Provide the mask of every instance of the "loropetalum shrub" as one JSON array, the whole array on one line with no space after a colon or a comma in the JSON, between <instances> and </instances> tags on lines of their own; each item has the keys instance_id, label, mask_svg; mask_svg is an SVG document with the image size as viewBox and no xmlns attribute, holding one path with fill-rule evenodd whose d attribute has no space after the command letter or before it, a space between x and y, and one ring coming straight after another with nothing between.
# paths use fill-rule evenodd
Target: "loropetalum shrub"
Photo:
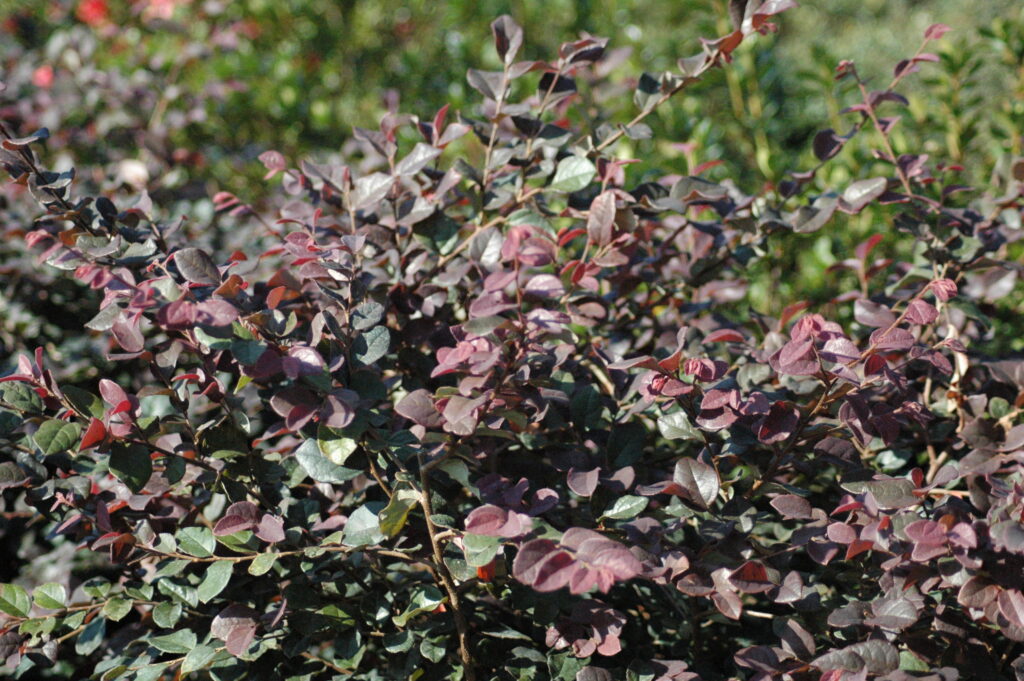
<instances>
[{"instance_id":1,"label":"loropetalum shrub","mask_svg":"<svg viewBox=\"0 0 1024 681\"><path fill-rule=\"evenodd\" d=\"M247 247L225 251L180 220L159 221L146 201L129 208L117 192L87 196L73 171L50 172L42 152L48 133L1 128L3 165L15 182L8 215L30 195L46 210L19 233L41 267L73 280L98 306L87 327L117 372L89 383L66 381L44 347L22 356L0 385L2 520L8 559L0 592L0 649L16 677L91 675L104 679L211 678L688 679L1020 678L1024 670L1024 517L1022 364L971 351L987 335L987 304L1012 290L1017 266L1005 260L1020 226L1020 184L995 196L957 184L961 167L893 146L903 80L936 58L925 49L948 29L938 24L878 90L845 61L835 76L856 85L847 131L824 130L813 139L819 164L755 195L699 177L632 178L615 142L650 134L642 120L713 68L727 67L732 52L793 2L732 2L734 32L704 43L674 71L640 77L632 121L612 122L577 88L594 81L607 41L589 35L565 44L551 62L516 61L523 33L508 16L491 25L503 71L467 74L484 99L479 115L385 116L378 130L355 130L358 151L339 161L294 163L272 150L260 158L288 195L271 217L230 193L217 194L215 204L246 227ZM776 319L746 307L746 272L777 241L836 226L871 205L890 217L835 270L855 286L819 310L793 300ZM829 190L815 176L857 134L875 140L877 173ZM910 261L872 257L880 242L913 241ZM463 135L479 139L477 163L444 152ZM414 146L402 142L409 127L423 136Z\"/></svg>"}]
</instances>

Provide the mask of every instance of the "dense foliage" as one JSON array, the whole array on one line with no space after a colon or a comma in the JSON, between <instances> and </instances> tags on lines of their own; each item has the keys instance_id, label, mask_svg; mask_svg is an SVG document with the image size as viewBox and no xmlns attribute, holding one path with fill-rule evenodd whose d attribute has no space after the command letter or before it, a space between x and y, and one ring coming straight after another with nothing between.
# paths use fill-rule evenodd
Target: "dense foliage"
<instances>
[{"instance_id":1,"label":"dense foliage","mask_svg":"<svg viewBox=\"0 0 1024 681\"><path fill-rule=\"evenodd\" d=\"M949 27L935 23L887 79L843 60L834 70L846 107L808 139L807 162L751 193L692 145L687 175L661 173L626 152L656 139L649 121L725 70L795 2L731 1L725 29L667 71L618 79L606 39L582 34L545 61L520 60L524 31L507 15L491 24L497 70L470 69L466 79L481 101L474 111L385 115L376 129L357 128L339 152L311 160L264 149L258 159L281 190L210 191L187 171L205 163L202 150L176 147L175 134L204 122L205 102L181 104L144 73L103 85L90 113L40 100L77 95L55 87L43 67L10 71L0 116L0 162L12 179L0 204L2 269L10 291L0 342L16 357L0 383L0 537L13 561L0 567L0 649L15 677L177 678L554 679L1010 679L1024 675L1023 363L1005 353L1005 299L1016 290L1024 165L1008 161L986 175L949 160L913 147L901 127L908 83L943 61L934 51ZM828 284L805 299L777 299L805 237L847 229L858 219L869 229L820 276ZM76 137L96 142L78 171L53 152L77 147ZM82 2L80 20L104 26L106 3ZM869 160L833 169L861 148ZM108 115L110 144L93 136ZM145 160L121 155L135 144Z\"/></svg>"}]
</instances>

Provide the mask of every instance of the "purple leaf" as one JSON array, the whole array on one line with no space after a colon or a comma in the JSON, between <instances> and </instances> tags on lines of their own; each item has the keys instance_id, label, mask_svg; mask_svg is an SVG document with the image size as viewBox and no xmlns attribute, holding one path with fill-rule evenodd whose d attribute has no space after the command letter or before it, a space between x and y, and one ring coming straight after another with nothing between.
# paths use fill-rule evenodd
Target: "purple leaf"
<instances>
[{"instance_id":1,"label":"purple leaf","mask_svg":"<svg viewBox=\"0 0 1024 681\"><path fill-rule=\"evenodd\" d=\"M929 288L938 300L945 302L957 295L957 287L956 283L949 279L938 279L929 284Z\"/></svg>"},{"instance_id":2,"label":"purple leaf","mask_svg":"<svg viewBox=\"0 0 1024 681\"><path fill-rule=\"evenodd\" d=\"M575 468L570 469L567 475L567 483L569 487L573 492L582 497L588 497L593 494L599 481L600 469L596 468L588 471L582 471Z\"/></svg>"},{"instance_id":3,"label":"purple leaf","mask_svg":"<svg viewBox=\"0 0 1024 681\"><path fill-rule=\"evenodd\" d=\"M512 64L523 42L523 32L520 26L508 15L502 15L491 24L491 29L494 37L496 52L506 65Z\"/></svg>"},{"instance_id":4,"label":"purple leaf","mask_svg":"<svg viewBox=\"0 0 1024 681\"><path fill-rule=\"evenodd\" d=\"M808 519L812 517L812 506L807 500L799 496L791 494L780 495L772 499L771 506L781 513L786 519Z\"/></svg>"},{"instance_id":5,"label":"purple leaf","mask_svg":"<svg viewBox=\"0 0 1024 681\"><path fill-rule=\"evenodd\" d=\"M813 148L815 155L819 161L824 161L836 155L842 148L845 141L842 137L838 136L834 130L830 128L819 132L815 136L813 142Z\"/></svg>"},{"instance_id":6,"label":"purple leaf","mask_svg":"<svg viewBox=\"0 0 1024 681\"><path fill-rule=\"evenodd\" d=\"M870 342L877 350L904 350L913 346L916 341L915 337L907 330L900 328L892 328L890 329L876 329L870 336Z\"/></svg>"},{"instance_id":7,"label":"purple leaf","mask_svg":"<svg viewBox=\"0 0 1024 681\"><path fill-rule=\"evenodd\" d=\"M513 577L541 592L554 591L568 584L575 569L574 561L571 556L554 542L548 539L535 539L521 546L513 563Z\"/></svg>"},{"instance_id":8,"label":"purple leaf","mask_svg":"<svg viewBox=\"0 0 1024 681\"><path fill-rule=\"evenodd\" d=\"M254 503L243 501L230 505L224 515L216 524L213 531L215 536L223 536L233 534L237 532L251 529L256 526L259 515L259 509Z\"/></svg>"},{"instance_id":9,"label":"purple leaf","mask_svg":"<svg viewBox=\"0 0 1024 681\"><path fill-rule=\"evenodd\" d=\"M410 176L414 175L424 168L430 162L440 156L441 150L425 143L419 142L415 146L411 152L396 165L395 174L401 176Z\"/></svg>"},{"instance_id":10,"label":"purple leaf","mask_svg":"<svg viewBox=\"0 0 1024 681\"><path fill-rule=\"evenodd\" d=\"M259 155L259 159L264 165L268 171L263 179L270 179L279 172L286 169L286 162L285 158L279 151L269 150Z\"/></svg>"},{"instance_id":11,"label":"purple leaf","mask_svg":"<svg viewBox=\"0 0 1024 681\"><path fill-rule=\"evenodd\" d=\"M283 541L286 536L285 534L283 520L270 514L264 514L256 530L256 536L262 540L269 543L277 543Z\"/></svg>"},{"instance_id":12,"label":"purple leaf","mask_svg":"<svg viewBox=\"0 0 1024 681\"><path fill-rule=\"evenodd\" d=\"M758 429L757 434L759 440L766 444L771 444L785 441L791 436L799 422L799 412L792 404L780 401L773 404Z\"/></svg>"},{"instance_id":13,"label":"purple leaf","mask_svg":"<svg viewBox=\"0 0 1024 681\"><path fill-rule=\"evenodd\" d=\"M195 323L213 326L227 326L237 319L239 315L238 309L228 301L216 298L202 302L195 306Z\"/></svg>"},{"instance_id":14,"label":"purple leaf","mask_svg":"<svg viewBox=\"0 0 1024 681\"><path fill-rule=\"evenodd\" d=\"M683 458L678 461L676 465L673 480L683 490L684 498L706 511L716 499L720 488L720 482L717 472L713 467L695 459Z\"/></svg>"},{"instance_id":15,"label":"purple leaf","mask_svg":"<svg viewBox=\"0 0 1024 681\"><path fill-rule=\"evenodd\" d=\"M564 292L564 288L559 278L550 274L541 274L531 278L526 284L524 288L525 292L542 297L557 298L562 296Z\"/></svg>"},{"instance_id":16,"label":"purple leaf","mask_svg":"<svg viewBox=\"0 0 1024 681\"><path fill-rule=\"evenodd\" d=\"M424 389L417 389L405 395L395 406L395 411L402 416L424 427L438 427L441 422L441 416L436 410L433 397L430 392Z\"/></svg>"},{"instance_id":17,"label":"purple leaf","mask_svg":"<svg viewBox=\"0 0 1024 681\"><path fill-rule=\"evenodd\" d=\"M1024 627L1024 596L1018 589L1005 589L999 593L997 600L999 611L1011 622L1018 627Z\"/></svg>"},{"instance_id":18,"label":"purple leaf","mask_svg":"<svg viewBox=\"0 0 1024 681\"><path fill-rule=\"evenodd\" d=\"M587 222L587 232L590 239L596 246L603 246L611 242L616 211L616 203L614 191L604 191L593 200L590 206Z\"/></svg>"},{"instance_id":19,"label":"purple leaf","mask_svg":"<svg viewBox=\"0 0 1024 681\"><path fill-rule=\"evenodd\" d=\"M937 309L928 302L921 299L916 299L909 303L904 317L911 323L920 325L929 324L937 319L938 315Z\"/></svg>"},{"instance_id":20,"label":"purple leaf","mask_svg":"<svg viewBox=\"0 0 1024 681\"><path fill-rule=\"evenodd\" d=\"M260 615L255 609L239 604L233 604L222 610L213 620L210 627L211 635L225 642L227 650L236 657L244 654L254 639L257 626L256 618Z\"/></svg>"},{"instance_id":21,"label":"purple leaf","mask_svg":"<svg viewBox=\"0 0 1024 681\"><path fill-rule=\"evenodd\" d=\"M130 319L126 313L122 312L114 322L111 328L111 332L117 342L126 352L133 353L141 352L144 348L144 339L139 329L139 318Z\"/></svg>"},{"instance_id":22,"label":"purple leaf","mask_svg":"<svg viewBox=\"0 0 1024 681\"><path fill-rule=\"evenodd\" d=\"M292 386L284 388L278 392L271 398L270 403L273 410L279 415L287 418L295 408L300 406L312 410L318 405L319 399L310 391L301 387Z\"/></svg>"},{"instance_id":23,"label":"purple leaf","mask_svg":"<svg viewBox=\"0 0 1024 681\"><path fill-rule=\"evenodd\" d=\"M813 338L809 336L799 340L791 340L769 359L770 364L778 373L797 376L817 374L820 369L820 362L815 354Z\"/></svg>"},{"instance_id":24,"label":"purple leaf","mask_svg":"<svg viewBox=\"0 0 1024 681\"><path fill-rule=\"evenodd\" d=\"M896 317L888 307L863 298L858 298L854 304L854 317L858 322L867 326L879 328L887 328L895 322Z\"/></svg>"},{"instance_id":25,"label":"purple leaf","mask_svg":"<svg viewBox=\"0 0 1024 681\"><path fill-rule=\"evenodd\" d=\"M515 537L527 533L532 527L532 520L526 515L488 504L474 509L466 518L465 525L466 532L479 535L497 537Z\"/></svg>"},{"instance_id":26,"label":"purple leaf","mask_svg":"<svg viewBox=\"0 0 1024 681\"><path fill-rule=\"evenodd\" d=\"M174 261L183 277L190 282L203 285L214 285L220 283L220 274L218 268L208 254L197 248L189 247L177 251L174 255Z\"/></svg>"}]
</instances>

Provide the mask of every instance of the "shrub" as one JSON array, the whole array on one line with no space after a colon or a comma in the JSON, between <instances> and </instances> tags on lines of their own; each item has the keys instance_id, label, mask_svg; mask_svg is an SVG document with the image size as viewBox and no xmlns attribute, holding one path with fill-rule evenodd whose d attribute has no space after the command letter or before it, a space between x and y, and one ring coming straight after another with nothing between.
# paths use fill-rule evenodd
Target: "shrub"
<instances>
[{"instance_id":1,"label":"shrub","mask_svg":"<svg viewBox=\"0 0 1024 681\"><path fill-rule=\"evenodd\" d=\"M603 108L619 89L600 68L607 41L589 35L563 45L551 62L516 61L523 33L508 16L491 24L502 71L469 70L467 82L485 98L479 115L385 116L377 130L357 129L345 157L294 163L272 149L259 158L286 193L273 214L229 192L212 198L229 231L204 232L143 197L132 206L115 190L89 195L90 173L48 171L40 153L49 134L2 128L1 162L16 184L3 216L12 253L12 272L34 281L41 298L62 290L73 310L94 305L89 318L58 358L37 347L0 381L4 542L18 556L0 586L0 647L17 677L72 676L79 667L102 679L213 678L717 679L1003 678L1024 668L1021 363L980 354L994 302L1015 288L1021 186L1010 173L993 196L958 184L961 167L893 147L903 80L938 58L925 50L948 29L935 24L883 89L871 89L851 62L840 63L835 75L856 91L844 131L825 129L814 137L815 164L752 196L732 182L703 179L713 160L685 176L631 178L616 143L651 135L643 120L729 58L794 2L732 2L734 31L703 43L673 71L639 77L633 118L617 123ZM749 276L779 244L798 249L803 234L832 229L868 209L887 220L830 272L843 292L821 304L789 300L773 318L749 305ZM819 172L854 138L870 138L877 150L867 175L832 189L819 188ZM905 259L874 257L882 241L907 242ZM101 372L67 371L74 354L97 357ZM25 217L28 196L46 209L35 221Z\"/></svg>"}]
</instances>

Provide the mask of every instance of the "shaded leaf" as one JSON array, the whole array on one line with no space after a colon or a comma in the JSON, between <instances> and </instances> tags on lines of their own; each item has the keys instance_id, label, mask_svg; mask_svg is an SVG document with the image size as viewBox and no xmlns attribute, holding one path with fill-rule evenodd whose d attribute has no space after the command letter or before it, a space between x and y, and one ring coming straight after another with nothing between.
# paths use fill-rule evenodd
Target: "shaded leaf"
<instances>
[{"instance_id":1,"label":"shaded leaf","mask_svg":"<svg viewBox=\"0 0 1024 681\"><path fill-rule=\"evenodd\" d=\"M221 278L218 268L209 255L200 249L192 247L188 247L174 253L174 261L183 277L190 282L203 285L212 285L219 284Z\"/></svg>"}]
</instances>

